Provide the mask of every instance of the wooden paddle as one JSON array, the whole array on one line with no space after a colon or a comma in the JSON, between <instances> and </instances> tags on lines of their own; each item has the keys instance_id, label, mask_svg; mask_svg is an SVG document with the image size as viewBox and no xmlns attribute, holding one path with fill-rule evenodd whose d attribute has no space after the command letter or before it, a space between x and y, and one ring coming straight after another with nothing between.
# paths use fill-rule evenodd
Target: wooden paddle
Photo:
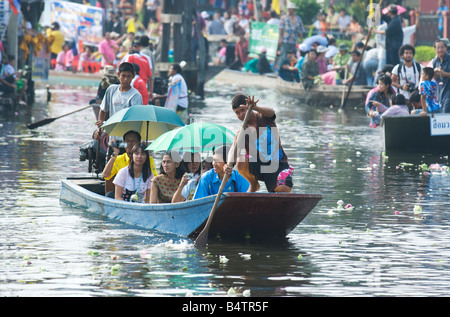
<instances>
[{"instance_id":1,"label":"wooden paddle","mask_svg":"<svg viewBox=\"0 0 450 317\"><path fill-rule=\"evenodd\" d=\"M194 243L195 247L199 248L201 247L205 247L207 244L209 232L209 228L215 213L217 205L219 201L225 187L230 177L230 174L225 173L220 187L213 206L208 218L206 225L197 237ZM238 135L233 142L231 150L228 157L228 165L232 167L234 166L236 154L237 154L237 141L241 136L243 132L247 127L247 123L249 119L254 106L258 101L254 102L254 100L246 99L250 101L247 111L240 130Z\"/></svg>"},{"instance_id":2,"label":"wooden paddle","mask_svg":"<svg viewBox=\"0 0 450 317\"><path fill-rule=\"evenodd\" d=\"M345 106L349 97L353 84L354 80L359 69L359 68L364 56L364 54L373 31L373 25L375 24L375 20L383 2L383 0L380 0L374 15L372 19L372 24L369 30L362 52L354 73L350 82L349 88L348 90L345 98L341 105L340 109L343 109Z\"/></svg>"},{"instance_id":3,"label":"wooden paddle","mask_svg":"<svg viewBox=\"0 0 450 317\"><path fill-rule=\"evenodd\" d=\"M344 98L346 90L346 85L343 85L343 91L341 99L341 103L340 108L342 108L344 103ZM345 71L344 79L346 79L348 71L347 67L346 66Z\"/></svg>"},{"instance_id":4,"label":"wooden paddle","mask_svg":"<svg viewBox=\"0 0 450 317\"><path fill-rule=\"evenodd\" d=\"M48 124L58 119L69 115L86 109L88 108L92 108L92 105L88 105L90 106L83 107L73 111L57 117L47 118L43 120L33 123L27 125L28 129L34 129L41 126Z\"/></svg>"}]
</instances>

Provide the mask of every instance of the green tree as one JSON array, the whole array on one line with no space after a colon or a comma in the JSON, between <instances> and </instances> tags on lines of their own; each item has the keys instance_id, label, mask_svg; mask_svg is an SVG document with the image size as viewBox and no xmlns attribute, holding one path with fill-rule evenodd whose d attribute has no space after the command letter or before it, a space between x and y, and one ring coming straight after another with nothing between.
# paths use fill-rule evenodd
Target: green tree
<instances>
[{"instance_id":1,"label":"green tree","mask_svg":"<svg viewBox=\"0 0 450 317\"><path fill-rule=\"evenodd\" d=\"M302 19L302 20L305 25L311 25L316 19L317 15L322 8L320 4L317 3L316 0L291 0L291 2L295 3L297 6L296 12Z\"/></svg>"}]
</instances>

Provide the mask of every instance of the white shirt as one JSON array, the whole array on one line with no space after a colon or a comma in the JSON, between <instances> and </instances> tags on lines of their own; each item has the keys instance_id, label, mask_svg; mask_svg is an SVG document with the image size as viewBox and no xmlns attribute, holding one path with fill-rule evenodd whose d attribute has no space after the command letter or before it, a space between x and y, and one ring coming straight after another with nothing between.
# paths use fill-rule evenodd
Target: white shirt
<instances>
[{"instance_id":1,"label":"white shirt","mask_svg":"<svg viewBox=\"0 0 450 317\"><path fill-rule=\"evenodd\" d=\"M417 61L413 60L413 64L411 67L407 67L407 66L403 64L399 64L394 67L392 71L392 74L398 75L399 79L399 84L402 86L406 84L407 82L411 82L415 83L416 87L418 87L420 82L421 74L423 67L419 62L420 69L417 69L416 62ZM399 89L399 93L403 94L407 100L410 96L410 92L402 89ZM399 65L402 65L401 69L399 70Z\"/></svg>"},{"instance_id":2,"label":"white shirt","mask_svg":"<svg viewBox=\"0 0 450 317\"><path fill-rule=\"evenodd\" d=\"M179 96L177 105L181 107L186 108L188 107L188 92L187 85L182 75L177 73L169 79L169 84L173 84L179 82L177 81L181 81Z\"/></svg>"},{"instance_id":3,"label":"white shirt","mask_svg":"<svg viewBox=\"0 0 450 317\"><path fill-rule=\"evenodd\" d=\"M132 87L126 92L121 92L119 88L121 86L118 84L114 84L109 86L105 93L104 97L99 108L105 112L109 112L109 117L110 117L119 111L126 108L130 107L134 105L143 105L142 97L138 90Z\"/></svg>"}]
</instances>

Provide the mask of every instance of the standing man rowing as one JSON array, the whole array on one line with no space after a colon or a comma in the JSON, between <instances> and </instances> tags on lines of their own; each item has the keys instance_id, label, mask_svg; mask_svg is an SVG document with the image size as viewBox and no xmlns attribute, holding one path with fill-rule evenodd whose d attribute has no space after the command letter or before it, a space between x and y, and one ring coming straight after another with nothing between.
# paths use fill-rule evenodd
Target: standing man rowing
<instances>
[{"instance_id":1,"label":"standing man rowing","mask_svg":"<svg viewBox=\"0 0 450 317\"><path fill-rule=\"evenodd\" d=\"M237 94L232 100L232 108L239 120L243 121L247 112L248 107L252 104L254 106L247 124L247 128L244 132L247 138L243 144L237 144L237 152L236 165L238 172L248 180L250 184L249 192L255 192L260 188L259 181L264 181L266 187L269 192L290 192L293 185L292 178L293 168L288 163L287 157L281 145L278 129L275 122L276 116L275 112L272 108L257 106L258 99L256 102L253 97Z\"/></svg>"}]
</instances>

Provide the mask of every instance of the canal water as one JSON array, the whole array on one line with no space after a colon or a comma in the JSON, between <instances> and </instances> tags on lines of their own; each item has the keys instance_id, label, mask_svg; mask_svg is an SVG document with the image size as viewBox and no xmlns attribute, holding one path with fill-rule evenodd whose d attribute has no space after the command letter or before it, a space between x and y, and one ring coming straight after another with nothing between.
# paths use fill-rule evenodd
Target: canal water
<instances>
[{"instance_id":1,"label":"canal water","mask_svg":"<svg viewBox=\"0 0 450 317\"><path fill-rule=\"evenodd\" d=\"M401 157L387 157L382 154L382 134L380 128L370 128L362 107L337 111L336 107L316 108L270 90L245 89L212 82L207 85L205 100L192 100L190 113L193 119L223 124L236 132L240 124L229 106L232 96L239 92L255 95L261 106L274 106L285 152L295 169L294 192L324 195L323 199L283 243L211 243L207 250L197 250L190 239L142 229L94 215L84 210L63 205L59 199L62 178L88 175L86 162L79 162L79 147L90 138L94 129L94 113L89 109L60 119L34 130L26 129L27 123L61 115L86 105L95 95L95 86L65 86L58 83L51 85L52 100L46 104L46 89L38 89L36 97L38 102L31 108L2 114L0 121L0 296L240 296L447 296L450 290L449 260L450 252L450 173L444 169L450 164L447 156L412 155ZM422 164L444 167L437 170L422 170Z\"/></svg>"}]
</instances>

